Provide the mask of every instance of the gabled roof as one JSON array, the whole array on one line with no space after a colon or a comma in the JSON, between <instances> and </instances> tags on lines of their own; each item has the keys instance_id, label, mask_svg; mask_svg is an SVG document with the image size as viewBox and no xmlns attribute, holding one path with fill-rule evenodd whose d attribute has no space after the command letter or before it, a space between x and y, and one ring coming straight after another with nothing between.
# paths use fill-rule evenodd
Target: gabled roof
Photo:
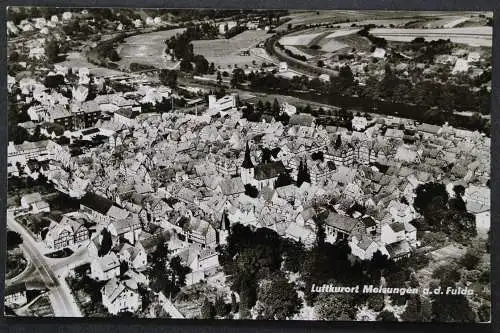
<instances>
[{"instance_id":1,"label":"gabled roof","mask_svg":"<svg viewBox=\"0 0 500 333\"><path fill-rule=\"evenodd\" d=\"M273 178L277 177L282 173L286 172L286 168L285 167L281 161L276 161L278 162L272 162L264 164L257 165L254 170L254 178L257 180L264 180Z\"/></svg>"},{"instance_id":2,"label":"gabled roof","mask_svg":"<svg viewBox=\"0 0 500 333\"><path fill-rule=\"evenodd\" d=\"M236 177L236 178L227 179L221 182L220 185L223 194L226 195L231 195L235 194L244 193L245 192L245 188L242 181L240 177Z\"/></svg>"},{"instance_id":3,"label":"gabled roof","mask_svg":"<svg viewBox=\"0 0 500 333\"><path fill-rule=\"evenodd\" d=\"M119 280L116 278L111 278L106 284L103 288L103 295L108 298L108 302L112 303L125 291L130 290L137 293L138 286L136 281L132 279L123 280Z\"/></svg>"},{"instance_id":4,"label":"gabled roof","mask_svg":"<svg viewBox=\"0 0 500 333\"><path fill-rule=\"evenodd\" d=\"M346 232L350 233L356 226L360 221L351 217L338 214L339 213L330 212L328 216L325 221L327 225L343 231Z\"/></svg>"},{"instance_id":5,"label":"gabled roof","mask_svg":"<svg viewBox=\"0 0 500 333\"><path fill-rule=\"evenodd\" d=\"M93 193L89 192L82 197L81 201L81 205L82 205L91 209L101 214L106 215L110 209L113 205L113 201Z\"/></svg>"}]
</instances>

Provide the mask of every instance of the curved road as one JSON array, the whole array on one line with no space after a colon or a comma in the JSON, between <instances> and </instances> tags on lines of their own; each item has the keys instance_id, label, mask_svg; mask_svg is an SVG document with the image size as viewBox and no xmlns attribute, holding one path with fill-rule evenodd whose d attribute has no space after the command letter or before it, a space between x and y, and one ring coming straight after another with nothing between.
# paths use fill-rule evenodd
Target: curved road
<instances>
[{"instance_id":1,"label":"curved road","mask_svg":"<svg viewBox=\"0 0 500 333\"><path fill-rule=\"evenodd\" d=\"M83 317L66 283L63 278L58 278L57 274L47 262L46 257L38 250L37 243L26 229L15 220L12 212L7 212L7 224L10 229L17 232L22 235L23 241L21 247L24 252L28 256L35 268L39 273L43 282L49 291L49 297L56 317Z\"/></svg>"}]
</instances>

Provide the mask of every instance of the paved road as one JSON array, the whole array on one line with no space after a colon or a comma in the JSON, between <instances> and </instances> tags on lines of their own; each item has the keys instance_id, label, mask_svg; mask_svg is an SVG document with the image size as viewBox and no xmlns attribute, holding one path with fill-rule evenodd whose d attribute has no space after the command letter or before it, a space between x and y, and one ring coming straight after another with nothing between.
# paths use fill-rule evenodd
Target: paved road
<instances>
[{"instance_id":1,"label":"paved road","mask_svg":"<svg viewBox=\"0 0 500 333\"><path fill-rule=\"evenodd\" d=\"M40 252L35 241L28 231L15 220L11 212L7 212L7 224L10 229L21 234L23 241L21 248L29 258L39 273L44 284L50 290L49 295L55 315L58 317L81 317L82 315L73 297L70 292L68 287L63 279L57 277L53 270L47 262L45 257Z\"/></svg>"}]
</instances>

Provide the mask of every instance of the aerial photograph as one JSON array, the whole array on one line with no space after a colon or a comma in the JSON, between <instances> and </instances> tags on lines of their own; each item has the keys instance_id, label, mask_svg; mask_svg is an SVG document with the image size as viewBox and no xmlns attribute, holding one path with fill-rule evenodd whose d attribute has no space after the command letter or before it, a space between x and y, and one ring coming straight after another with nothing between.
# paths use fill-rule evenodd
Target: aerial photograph
<instances>
[{"instance_id":1,"label":"aerial photograph","mask_svg":"<svg viewBox=\"0 0 500 333\"><path fill-rule=\"evenodd\" d=\"M491 323L490 242L490 179L492 40L493 12L445 11L272 10L9 7L7 13L8 178L4 300L6 317L63 317L165 319L433 322Z\"/></svg>"}]
</instances>

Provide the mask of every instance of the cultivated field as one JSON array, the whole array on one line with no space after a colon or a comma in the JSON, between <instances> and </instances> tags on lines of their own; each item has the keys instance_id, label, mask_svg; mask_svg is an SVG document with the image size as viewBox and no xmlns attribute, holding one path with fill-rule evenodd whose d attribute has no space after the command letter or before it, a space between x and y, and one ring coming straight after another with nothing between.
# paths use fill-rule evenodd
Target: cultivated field
<instances>
[{"instance_id":1,"label":"cultivated field","mask_svg":"<svg viewBox=\"0 0 500 333\"><path fill-rule=\"evenodd\" d=\"M280 43L283 45L293 45L291 46L301 45L306 46L311 43L314 39L322 34L322 32L318 32L314 33L306 33L294 35L290 35L282 38L280 39Z\"/></svg>"},{"instance_id":2,"label":"cultivated field","mask_svg":"<svg viewBox=\"0 0 500 333\"><path fill-rule=\"evenodd\" d=\"M467 17L459 17L451 16L453 17L449 17L436 20L428 22L423 26L426 28L453 28L460 24L461 24L469 20L469 18Z\"/></svg>"},{"instance_id":3,"label":"cultivated field","mask_svg":"<svg viewBox=\"0 0 500 333\"><path fill-rule=\"evenodd\" d=\"M352 34L356 33L361 29L340 29L333 32L325 37L327 39L334 38L351 35Z\"/></svg>"},{"instance_id":4,"label":"cultivated field","mask_svg":"<svg viewBox=\"0 0 500 333\"><path fill-rule=\"evenodd\" d=\"M409 42L418 37L422 37L427 40L450 39L452 42L462 44L467 44L471 46L481 46L492 47L492 27L484 26L486 27L449 28L447 29L399 29L377 28L370 31L373 35L384 38L391 41Z\"/></svg>"},{"instance_id":5,"label":"cultivated field","mask_svg":"<svg viewBox=\"0 0 500 333\"><path fill-rule=\"evenodd\" d=\"M324 51L329 52L333 52L349 47L349 45L339 41L335 39L331 39L327 40L322 40L326 43L320 43L321 49Z\"/></svg>"}]
</instances>

